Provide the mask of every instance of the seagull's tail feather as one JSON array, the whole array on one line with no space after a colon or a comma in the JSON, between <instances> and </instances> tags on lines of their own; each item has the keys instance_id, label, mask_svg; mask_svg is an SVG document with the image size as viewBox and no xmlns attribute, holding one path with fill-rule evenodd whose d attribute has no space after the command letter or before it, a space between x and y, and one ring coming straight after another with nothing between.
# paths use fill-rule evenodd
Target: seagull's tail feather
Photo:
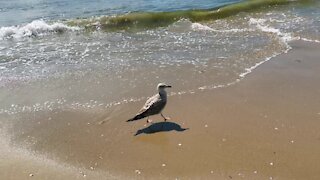
<instances>
[{"instance_id":1,"label":"seagull's tail feather","mask_svg":"<svg viewBox=\"0 0 320 180\"><path fill-rule=\"evenodd\" d=\"M126 121L127 122L138 120L143 118L147 116L144 116L146 115L141 114L137 115L133 118Z\"/></svg>"}]
</instances>

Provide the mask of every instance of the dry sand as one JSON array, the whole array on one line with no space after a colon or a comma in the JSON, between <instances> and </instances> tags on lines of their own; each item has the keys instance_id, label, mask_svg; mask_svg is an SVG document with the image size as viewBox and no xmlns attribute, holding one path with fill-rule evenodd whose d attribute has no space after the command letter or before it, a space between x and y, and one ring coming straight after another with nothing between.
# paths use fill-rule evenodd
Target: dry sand
<instances>
[{"instance_id":1,"label":"dry sand","mask_svg":"<svg viewBox=\"0 0 320 180\"><path fill-rule=\"evenodd\" d=\"M160 179L298 179L304 179L313 180L320 179L320 48L320 44L297 41L290 44L294 48L290 52L274 58L260 66L238 83L229 87L200 91L193 94L171 96L163 114L171 117L171 121L163 124L161 116L152 117L154 124L149 127L144 126L145 120L128 123L124 122L135 114L143 104L143 101L115 106L103 112L97 111L69 111L41 112L36 114L22 114L24 120L17 122L12 122L9 131L11 142L1 142L0 179ZM142 129L137 136L134 136L139 129Z\"/></svg>"}]
</instances>

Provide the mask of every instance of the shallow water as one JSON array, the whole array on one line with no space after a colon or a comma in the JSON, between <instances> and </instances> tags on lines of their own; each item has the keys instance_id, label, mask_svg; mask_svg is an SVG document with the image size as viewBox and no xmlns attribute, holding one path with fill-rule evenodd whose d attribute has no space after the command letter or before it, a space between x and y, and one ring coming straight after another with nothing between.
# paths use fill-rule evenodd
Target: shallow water
<instances>
[{"instance_id":1,"label":"shallow water","mask_svg":"<svg viewBox=\"0 0 320 180\"><path fill-rule=\"evenodd\" d=\"M0 74L1 98L0 113L11 114L28 111L62 108L80 109L93 108L104 109L120 103L143 100L153 94L156 84L163 81L175 85L171 95L190 93L194 93L200 90L217 88L232 85L244 77L260 64L274 56L285 52L290 49L288 42L294 39L301 39L319 41L319 10L317 6L286 5L248 13L242 13L223 19L209 21L193 22L187 19L181 19L167 26L136 31L135 32L122 30L109 32L103 30L86 31L84 26L69 26L61 22L47 22L40 19L24 25L1 27L0 32L1 41L0 48ZM140 87L145 87L145 91L141 92Z\"/></svg>"}]
</instances>

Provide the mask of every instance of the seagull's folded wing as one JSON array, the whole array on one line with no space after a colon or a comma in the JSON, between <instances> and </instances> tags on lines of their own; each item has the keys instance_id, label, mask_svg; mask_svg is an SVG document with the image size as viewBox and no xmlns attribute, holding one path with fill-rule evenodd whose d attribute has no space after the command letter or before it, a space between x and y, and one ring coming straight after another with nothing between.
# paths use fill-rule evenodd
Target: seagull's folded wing
<instances>
[{"instance_id":1,"label":"seagull's folded wing","mask_svg":"<svg viewBox=\"0 0 320 180\"><path fill-rule=\"evenodd\" d=\"M158 103L160 103L161 99L159 94L157 94L153 96L147 100L145 104L142 108L137 114L138 115L144 113L145 113L149 110L156 106L157 106Z\"/></svg>"}]
</instances>

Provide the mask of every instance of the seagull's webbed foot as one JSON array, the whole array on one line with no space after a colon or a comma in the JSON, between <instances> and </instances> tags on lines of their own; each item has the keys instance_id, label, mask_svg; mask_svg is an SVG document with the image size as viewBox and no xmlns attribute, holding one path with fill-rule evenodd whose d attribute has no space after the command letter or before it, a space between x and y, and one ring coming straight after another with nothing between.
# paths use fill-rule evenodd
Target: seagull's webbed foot
<instances>
[{"instance_id":1,"label":"seagull's webbed foot","mask_svg":"<svg viewBox=\"0 0 320 180\"><path fill-rule=\"evenodd\" d=\"M161 115L164 119L164 121L170 120L170 118L169 117L165 117L161 112Z\"/></svg>"},{"instance_id":2,"label":"seagull's webbed foot","mask_svg":"<svg viewBox=\"0 0 320 180\"><path fill-rule=\"evenodd\" d=\"M148 118L146 122L148 123L152 123L152 120Z\"/></svg>"},{"instance_id":3,"label":"seagull's webbed foot","mask_svg":"<svg viewBox=\"0 0 320 180\"><path fill-rule=\"evenodd\" d=\"M145 125L143 126L147 126L149 123L153 123L151 119L150 120L148 116L147 119L147 120Z\"/></svg>"}]
</instances>

